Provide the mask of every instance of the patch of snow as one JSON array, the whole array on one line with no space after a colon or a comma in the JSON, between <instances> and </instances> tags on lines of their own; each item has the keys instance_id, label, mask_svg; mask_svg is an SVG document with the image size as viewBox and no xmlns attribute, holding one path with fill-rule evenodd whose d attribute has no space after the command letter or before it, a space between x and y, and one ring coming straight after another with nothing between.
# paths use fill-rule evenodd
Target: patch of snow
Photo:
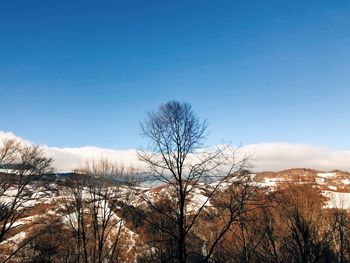
<instances>
[{"instance_id":1,"label":"patch of snow","mask_svg":"<svg viewBox=\"0 0 350 263\"><path fill-rule=\"evenodd\" d=\"M264 181L260 182L257 183L258 186L265 187L276 187L278 181L280 181L279 179L275 178L264 178Z\"/></svg>"},{"instance_id":2,"label":"patch of snow","mask_svg":"<svg viewBox=\"0 0 350 263\"><path fill-rule=\"evenodd\" d=\"M197 189L193 189L193 195L188 205L189 211L193 211L195 212L199 209L205 204L205 207L210 206L210 201L209 203L208 197L203 194L201 189L195 188Z\"/></svg>"},{"instance_id":3,"label":"patch of snow","mask_svg":"<svg viewBox=\"0 0 350 263\"><path fill-rule=\"evenodd\" d=\"M316 177L316 183L319 184L325 184L325 179L323 178Z\"/></svg>"},{"instance_id":4,"label":"patch of snow","mask_svg":"<svg viewBox=\"0 0 350 263\"><path fill-rule=\"evenodd\" d=\"M25 239L26 235L27 234L23 231L19 233L6 240L5 240L0 244L12 243L17 245L22 241Z\"/></svg>"},{"instance_id":5,"label":"patch of snow","mask_svg":"<svg viewBox=\"0 0 350 263\"><path fill-rule=\"evenodd\" d=\"M324 195L330 199L327 203L326 206L328 208L337 208L350 209L350 193L338 192L328 191L324 191Z\"/></svg>"},{"instance_id":6,"label":"patch of snow","mask_svg":"<svg viewBox=\"0 0 350 263\"><path fill-rule=\"evenodd\" d=\"M6 224L6 228L9 228L10 226L10 224L11 226L11 230L12 229L25 223L22 223L24 222L18 221L16 222L12 223L14 224L8 223Z\"/></svg>"},{"instance_id":7,"label":"patch of snow","mask_svg":"<svg viewBox=\"0 0 350 263\"><path fill-rule=\"evenodd\" d=\"M318 177L327 178L332 178L336 176L336 173L318 173L317 175Z\"/></svg>"},{"instance_id":8,"label":"patch of snow","mask_svg":"<svg viewBox=\"0 0 350 263\"><path fill-rule=\"evenodd\" d=\"M350 184L350 180L348 179L343 179L342 182L343 184L348 185Z\"/></svg>"}]
</instances>

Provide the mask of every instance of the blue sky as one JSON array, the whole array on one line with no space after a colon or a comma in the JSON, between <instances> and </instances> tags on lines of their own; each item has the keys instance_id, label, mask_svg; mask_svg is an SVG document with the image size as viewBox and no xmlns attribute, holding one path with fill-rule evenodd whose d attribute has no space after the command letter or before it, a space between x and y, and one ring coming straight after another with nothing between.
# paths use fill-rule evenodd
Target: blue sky
<instances>
[{"instance_id":1,"label":"blue sky","mask_svg":"<svg viewBox=\"0 0 350 263\"><path fill-rule=\"evenodd\" d=\"M0 130L13 132L36 143L60 147L75 147L87 145L122 149L138 147L146 142L140 136L139 122L145 115L145 111L154 109L161 103L173 99L190 102L199 116L208 119L210 134L208 138L208 145L229 141L236 145L266 142L282 142L308 144L346 149L350 149L350 1L140 1L12 1L0 2Z\"/></svg>"}]
</instances>

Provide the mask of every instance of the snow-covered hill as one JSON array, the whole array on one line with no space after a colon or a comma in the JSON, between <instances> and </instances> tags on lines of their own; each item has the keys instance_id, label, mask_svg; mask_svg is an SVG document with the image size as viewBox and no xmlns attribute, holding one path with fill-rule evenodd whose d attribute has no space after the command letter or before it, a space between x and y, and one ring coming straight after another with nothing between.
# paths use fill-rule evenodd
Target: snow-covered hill
<instances>
[{"instance_id":1,"label":"snow-covered hill","mask_svg":"<svg viewBox=\"0 0 350 263\"><path fill-rule=\"evenodd\" d=\"M262 189L268 189L269 193L281 185L310 183L320 190L325 198L323 208L333 208L350 209L350 173L338 170L328 172L324 172L310 169L290 169L277 172L265 172L255 173L250 175L252 179L251 184ZM69 196L65 190L65 186L69 180L67 176L60 176L51 178L50 182L44 187L38 188L37 193L37 198L26 205L32 207L13 225L14 229L0 245L4 249L12 249L19 246L21 242L32 233L36 231L37 224L51 222L57 220L68 226L73 221L68 221L70 214L63 216L63 212L65 205ZM128 247L127 252L129 257L138 253L137 251L145 246L144 242L137 231L139 230L135 225L135 212L131 212L120 224L123 225L121 234L124 238L124 242ZM163 185L158 185L155 187L132 187L133 197L128 204L136 211L142 211L145 204L145 198L149 200L155 200L163 195L169 197L167 187ZM206 190L204 186L196 189L193 193L188 208L188 213L194 213L204 202L206 207L210 207L210 200L206 204L207 196ZM126 195L131 189L127 186L121 186L115 191L120 195ZM9 189L0 199L0 202L5 202L10 200L13 189ZM120 217L117 205L114 210L112 212L112 219L117 221ZM87 200L90 198L88 192L83 192L82 197ZM98 210L99 215L101 218L104 214ZM222 184L223 189L230 184Z\"/></svg>"}]
</instances>

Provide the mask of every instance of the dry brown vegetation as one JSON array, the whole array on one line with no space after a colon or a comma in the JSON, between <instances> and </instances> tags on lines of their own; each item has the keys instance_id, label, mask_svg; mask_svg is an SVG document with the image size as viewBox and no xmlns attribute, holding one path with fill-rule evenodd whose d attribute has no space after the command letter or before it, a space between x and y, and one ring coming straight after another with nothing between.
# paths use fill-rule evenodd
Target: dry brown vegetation
<instances>
[{"instance_id":1,"label":"dry brown vegetation","mask_svg":"<svg viewBox=\"0 0 350 263\"><path fill-rule=\"evenodd\" d=\"M350 262L350 215L347 210L325 208L326 199L317 183L307 180L306 181L282 182L270 191L252 184L248 186L242 183L236 182L226 185L211 197L210 204L199 217L198 222L189 236L189 255L186 262L202 262L230 217L234 218L225 233L214 248L210 258L204 261L213 262ZM113 244L112 240L118 240L114 256L109 262L149 262L176 262L176 246L171 236L161 229L159 225L176 228L173 222L158 210L170 211L174 210L174 203L166 193L164 186L153 190L138 189L139 192L152 192L158 198L153 207L144 202L139 196L131 202L124 202L125 206L113 209L113 203L108 204L116 216L123 219L124 223L119 238L115 232L108 237L107 247ZM26 234L25 238L19 241L17 246L5 242L1 243L2 260L5 260L4 255L11 253L19 246L22 247L6 262L86 262L84 256L77 258L79 252L76 233L73 228L62 219L67 212L64 207L66 200L64 194L66 190L61 187L59 195L55 195L52 202L38 203L21 216L23 224L7 233L10 238L22 232ZM88 253L87 262L100 262L97 258L93 259L93 248L98 240L93 237L94 230L101 229L101 225L94 227L92 213L88 209L85 225ZM118 195L119 204L123 204L123 197ZM247 202L239 202L243 196ZM92 209L88 201L87 208ZM151 224L158 221L157 225Z\"/></svg>"}]
</instances>

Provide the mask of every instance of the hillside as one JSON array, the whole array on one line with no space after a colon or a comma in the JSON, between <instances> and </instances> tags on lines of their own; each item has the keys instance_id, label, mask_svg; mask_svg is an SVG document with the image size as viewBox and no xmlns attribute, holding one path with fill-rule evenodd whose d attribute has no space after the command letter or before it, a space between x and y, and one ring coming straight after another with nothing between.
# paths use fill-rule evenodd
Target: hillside
<instances>
[{"instance_id":1,"label":"hillside","mask_svg":"<svg viewBox=\"0 0 350 263\"><path fill-rule=\"evenodd\" d=\"M41 236L43 232L49 240L53 236L59 240L71 235L69 228L75 229L77 222L75 212L68 213L67 208L75 196L68 188L75 182L72 178L75 174L46 175L44 183L39 186L31 186L36 188L35 198L28 200L24 205L28 208L13 224L5 239L0 245L3 257L10 254L18 248L22 246L23 242L30 244L37 239L29 240L34 236ZM110 215L109 220L119 227L109 229L113 235L119 235L118 240L122 240L119 246L120 256L124 261L131 262L137 260L137 255L142 255L151 248L145 235L145 225L148 221L143 221L145 214L152 212L147 207L149 200L153 202L160 201L171 197L166 186L162 185L150 188L138 186L119 185L113 189L115 197L128 199L127 206L121 208L118 202L112 199L104 200L102 205L96 210L100 218ZM247 175L252 180L248 183L262 190L266 190L266 194L272 193L278 189L283 189L291 185L310 185L323 195L322 205L323 209L332 208L350 209L350 173L336 170L328 172L324 172L308 169L290 169L277 172L264 172ZM197 188L189 203L187 213L193 213L202 206L207 199L207 188ZM10 202L15 189L10 189L0 197L0 202L4 204ZM91 203L92 196L88 188L81 188L82 198ZM205 204L205 209L215 214L214 209L215 199L214 197ZM221 185L220 193L223 193L232 186L233 181ZM62 253L69 248L60 247Z\"/></svg>"}]
</instances>

